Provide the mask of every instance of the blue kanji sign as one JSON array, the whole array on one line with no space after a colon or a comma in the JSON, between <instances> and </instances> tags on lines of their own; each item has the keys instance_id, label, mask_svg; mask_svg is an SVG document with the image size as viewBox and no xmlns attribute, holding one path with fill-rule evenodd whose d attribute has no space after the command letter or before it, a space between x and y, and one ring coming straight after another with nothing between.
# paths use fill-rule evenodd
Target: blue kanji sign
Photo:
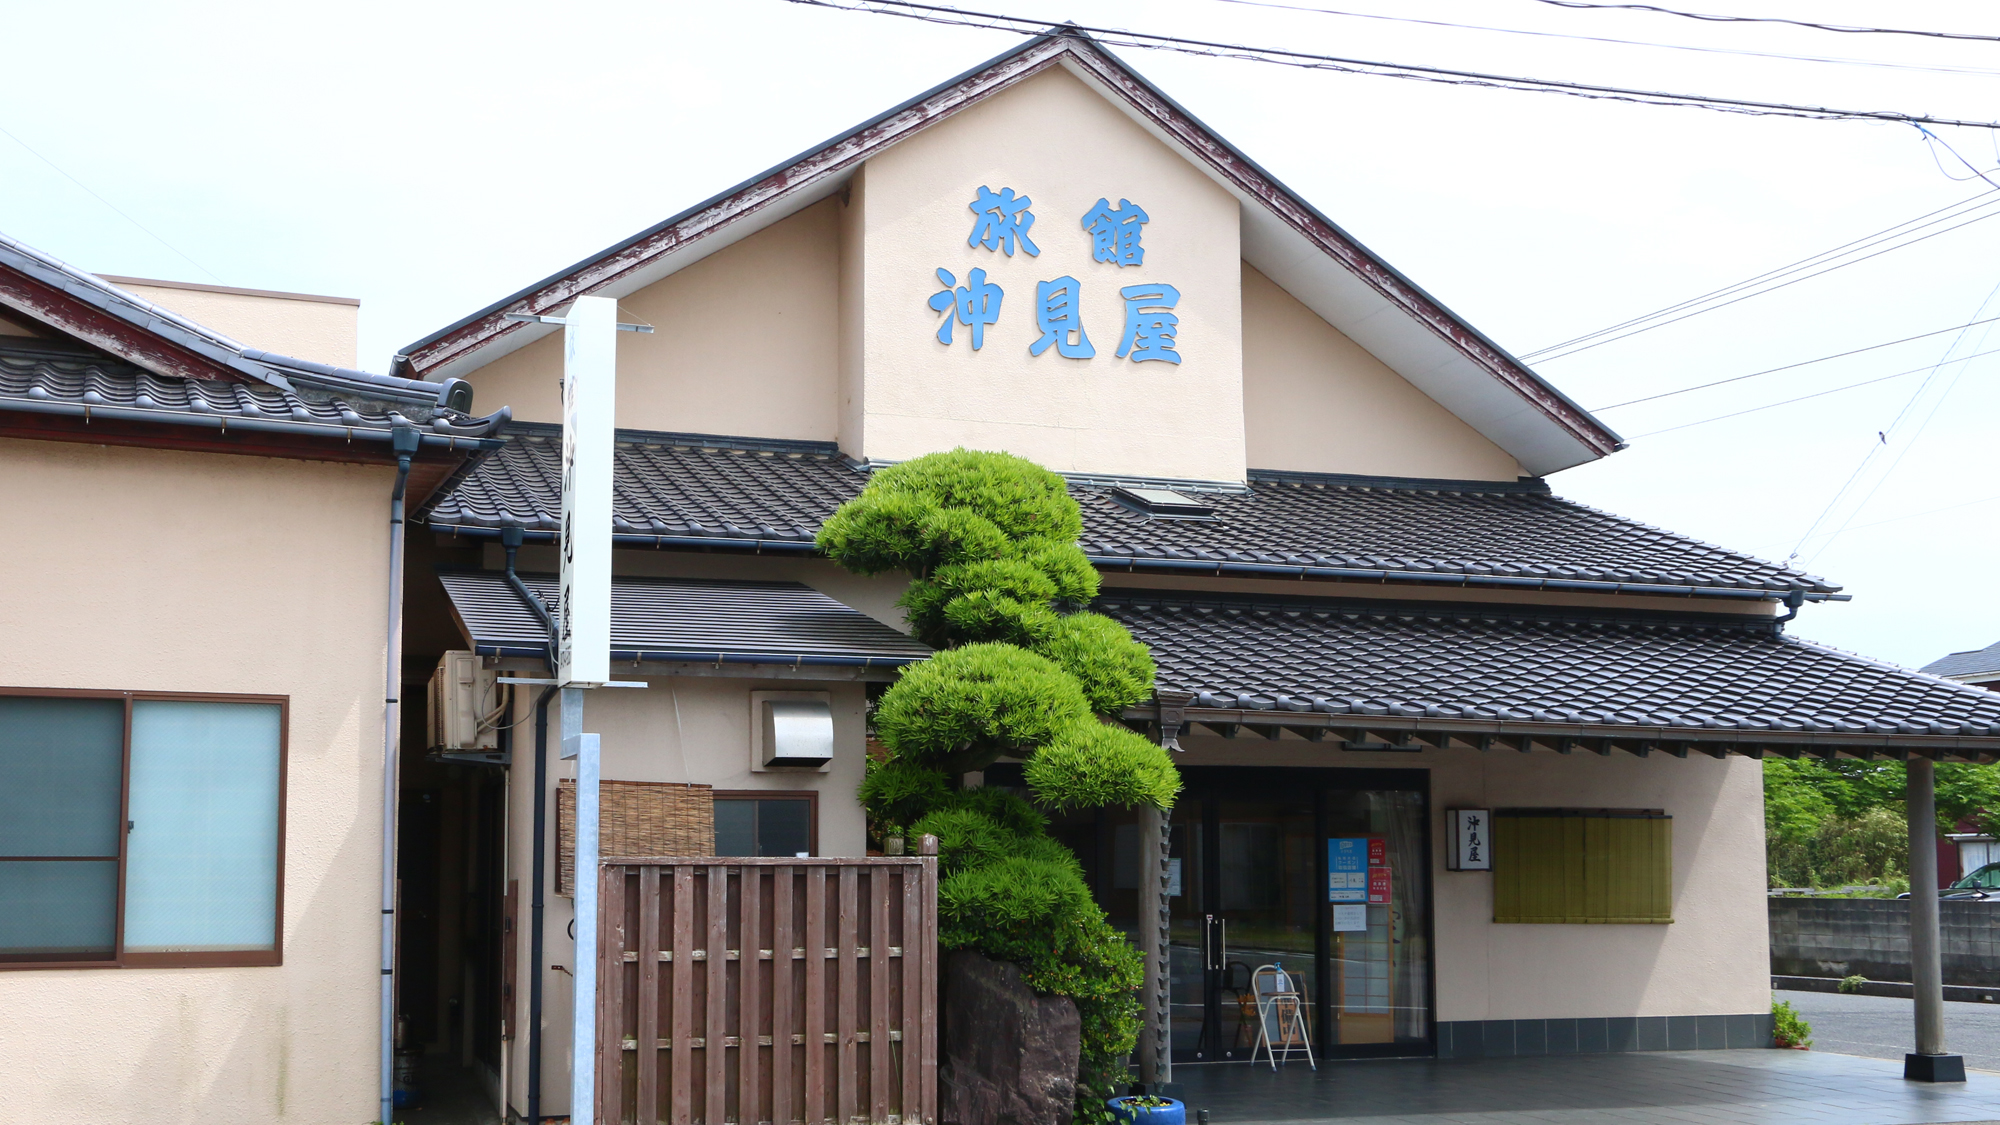
<instances>
[{"instance_id":1,"label":"blue kanji sign","mask_svg":"<svg viewBox=\"0 0 2000 1125\"><path fill-rule=\"evenodd\" d=\"M1124 331L1116 354L1121 358L1129 358L1134 362L1153 360L1179 364L1182 356L1176 351L1178 316L1171 311L1177 304L1181 294L1175 286L1161 283L1122 287L1119 294L1125 303L1125 320Z\"/></svg>"},{"instance_id":2,"label":"blue kanji sign","mask_svg":"<svg viewBox=\"0 0 2000 1125\"><path fill-rule=\"evenodd\" d=\"M929 307L944 314L935 336L941 344L950 345L953 341L954 321L969 328L972 348L976 351L982 347L985 328L997 322L1004 297L1002 287L987 281L984 268L974 268L969 271L966 285L958 286L954 274L940 267L935 272L940 283L946 288L929 298Z\"/></svg>"},{"instance_id":3,"label":"blue kanji sign","mask_svg":"<svg viewBox=\"0 0 2000 1125\"><path fill-rule=\"evenodd\" d=\"M983 184L968 207L977 217L967 241L968 246L1004 251L1010 257L1014 255L1016 244L1030 256L1039 256L1039 248L1029 237L1028 233L1035 221L1029 197L1016 195L1012 188L1004 187L997 193Z\"/></svg>"},{"instance_id":4,"label":"blue kanji sign","mask_svg":"<svg viewBox=\"0 0 2000 1125\"><path fill-rule=\"evenodd\" d=\"M1143 263L1144 250L1141 240L1141 226L1150 220L1148 214L1137 205L1121 198L1118 209L1109 208L1107 198L1100 198L1093 207L1082 216L1081 226L1093 236L1093 261L1115 264L1120 267L1137 267Z\"/></svg>"},{"instance_id":5,"label":"blue kanji sign","mask_svg":"<svg viewBox=\"0 0 2000 1125\"><path fill-rule=\"evenodd\" d=\"M1039 356L1053 344L1060 356L1067 358L1093 358L1096 352L1083 327L1080 312L1080 287L1075 277L1063 276L1050 281L1039 282L1037 286L1036 327L1041 334L1029 347L1030 356Z\"/></svg>"}]
</instances>

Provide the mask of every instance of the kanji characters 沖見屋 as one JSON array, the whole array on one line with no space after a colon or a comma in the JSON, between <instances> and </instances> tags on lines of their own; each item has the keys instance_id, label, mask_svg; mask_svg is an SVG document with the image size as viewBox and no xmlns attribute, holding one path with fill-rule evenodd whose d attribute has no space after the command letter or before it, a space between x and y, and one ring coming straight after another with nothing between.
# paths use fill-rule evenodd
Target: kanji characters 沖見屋
<instances>
[{"instance_id":1,"label":"kanji characters \u6c96\u898b\u5c4b","mask_svg":"<svg viewBox=\"0 0 2000 1125\"><path fill-rule=\"evenodd\" d=\"M1016 243L1030 256L1039 256L1039 248L1027 235L1035 220L1029 197L1016 195L1012 188L1004 187L997 193L983 185L978 188L976 199L967 205L977 218L967 241L968 246L1004 251L1010 257L1014 255Z\"/></svg>"},{"instance_id":2,"label":"kanji characters \u6c96\u898b\u5c4b","mask_svg":"<svg viewBox=\"0 0 2000 1125\"><path fill-rule=\"evenodd\" d=\"M1028 346L1031 356L1039 356L1053 344L1061 357L1091 359L1096 353L1081 322L1079 284L1074 277L1063 276L1049 281L1038 282L1035 321L1041 336Z\"/></svg>"},{"instance_id":3,"label":"kanji characters \u6c96\u898b\u5c4b","mask_svg":"<svg viewBox=\"0 0 2000 1125\"><path fill-rule=\"evenodd\" d=\"M1119 294L1125 303L1125 327L1116 355L1122 358L1128 357L1134 362L1153 360L1179 364L1182 358L1176 349L1178 318L1172 311L1181 296L1176 286L1161 283L1122 287Z\"/></svg>"},{"instance_id":4,"label":"kanji characters \u6c96\u898b\u5c4b","mask_svg":"<svg viewBox=\"0 0 2000 1125\"><path fill-rule=\"evenodd\" d=\"M1144 250L1141 241L1141 226L1150 220L1148 214L1137 205L1121 198L1118 209L1109 208L1107 199L1101 197L1081 219L1082 227L1091 234L1093 241L1092 251L1094 261L1114 264L1120 267L1139 266L1143 263Z\"/></svg>"},{"instance_id":5,"label":"kanji characters \u6c96\u898b\u5c4b","mask_svg":"<svg viewBox=\"0 0 2000 1125\"><path fill-rule=\"evenodd\" d=\"M986 280L986 272L982 267L969 270L966 286L958 286L954 274L940 267L935 272L939 281L946 288L932 296L928 303L930 308L945 314L937 330L936 337L941 344L951 345L954 320L970 328L971 346L975 351L982 347L985 327L997 322L1004 296L1003 288Z\"/></svg>"}]
</instances>

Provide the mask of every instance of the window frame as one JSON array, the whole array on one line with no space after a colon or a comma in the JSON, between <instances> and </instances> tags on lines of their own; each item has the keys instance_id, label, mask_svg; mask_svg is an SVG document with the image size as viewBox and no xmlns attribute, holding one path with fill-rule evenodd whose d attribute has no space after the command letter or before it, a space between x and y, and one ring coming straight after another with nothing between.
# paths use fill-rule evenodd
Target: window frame
<instances>
[{"instance_id":1,"label":"window frame","mask_svg":"<svg viewBox=\"0 0 2000 1125\"><path fill-rule=\"evenodd\" d=\"M819 857L821 853L820 839L819 794L817 790L782 790L770 789L724 790L717 789L711 791L711 800L715 802L726 800L806 800L809 804L809 857Z\"/></svg>"},{"instance_id":2,"label":"window frame","mask_svg":"<svg viewBox=\"0 0 2000 1125\"><path fill-rule=\"evenodd\" d=\"M81 699L113 699L123 701L123 721L119 802L121 828L118 839L114 942L111 957L74 960L26 960L0 959L0 972L25 970L76 969L236 967L275 967L283 964L285 868L287 835L289 742L289 695L22 687L0 686L0 696ZM151 700L275 705L278 709L278 771L273 942L269 950L207 951L173 953L129 952L125 947L125 913L129 851L133 713L135 702Z\"/></svg>"}]
</instances>

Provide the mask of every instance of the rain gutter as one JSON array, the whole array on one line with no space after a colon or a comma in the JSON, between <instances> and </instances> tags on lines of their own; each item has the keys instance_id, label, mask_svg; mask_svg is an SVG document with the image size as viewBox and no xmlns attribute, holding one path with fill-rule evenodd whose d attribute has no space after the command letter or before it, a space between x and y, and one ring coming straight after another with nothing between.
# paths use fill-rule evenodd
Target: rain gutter
<instances>
[{"instance_id":1,"label":"rain gutter","mask_svg":"<svg viewBox=\"0 0 2000 1125\"><path fill-rule=\"evenodd\" d=\"M841 656L764 653L740 653L709 651L613 650L611 660L630 662L659 662L877 668L901 667L925 660L926 656ZM509 657L540 658L546 650L541 647L516 644L476 644L473 651L477 654L504 658Z\"/></svg>"},{"instance_id":2,"label":"rain gutter","mask_svg":"<svg viewBox=\"0 0 2000 1125\"><path fill-rule=\"evenodd\" d=\"M1675 584L1616 582L1555 578L1430 572L1399 570L1198 560L1154 559L1090 555L1089 560L1100 568L1230 577L1325 579L1448 586L1637 595L1745 599L1779 601L1798 588L1756 589ZM1799 591L1807 602L1849 602L1853 595L1818 591Z\"/></svg>"},{"instance_id":3,"label":"rain gutter","mask_svg":"<svg viewBox=\"0 0 2000 1125\"><path fill-rule=\"evenodd\" d=\"M9 398L0 400L0 411L14 411L84 418L87 423L95 419L183 425L217 430L226 435L232 428L255 432L386 442L392 441L395 426L349 425L249 417L220 413L209 414L119 406ZM433 450L480 451L502 448L504 439L422 431L418 428L420 447ZM400 423L417 429L416 422Z\"/></svg>"}]
</instances>

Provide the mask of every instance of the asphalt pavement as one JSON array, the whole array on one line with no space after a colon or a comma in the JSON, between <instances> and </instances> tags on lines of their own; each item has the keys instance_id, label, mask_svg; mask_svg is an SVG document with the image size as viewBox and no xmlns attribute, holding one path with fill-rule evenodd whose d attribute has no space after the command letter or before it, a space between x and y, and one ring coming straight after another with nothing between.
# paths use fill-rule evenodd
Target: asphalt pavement
<instances>
[{"instance_id":1,"label":"asphalt pavement","mask_svg":"<svg viewBox=\"0 0 2000 1125\"><path fill-rule=\"evenodd\" d=\"M1900 1061L1913 1047L1913 1003L1912 999L1828 993L1777 991L1773 999L1789 1001L1812 1026L1813 1050ZM2000 1072L2000 1004L1945 1001L1946 1049L1963 1056L1967 1067Z\"/></svg>"}]
</instances>

